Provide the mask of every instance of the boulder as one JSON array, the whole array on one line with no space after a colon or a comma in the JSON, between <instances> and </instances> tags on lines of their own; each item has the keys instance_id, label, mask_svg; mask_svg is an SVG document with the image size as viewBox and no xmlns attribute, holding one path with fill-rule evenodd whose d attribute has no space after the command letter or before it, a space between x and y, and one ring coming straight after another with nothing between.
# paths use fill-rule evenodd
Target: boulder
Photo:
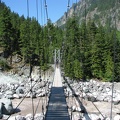
<instances>
[{"instance_id":1,"label":"boulder","mask_svg":"<svg viewBox=\"0 0 120 120\"><path fill-rule=\"evenodd\" d=\"M21 87L25 87L23 86L26 84L22 83L20 85Z\"/></svg>"},{"instance_id":2,"label":"boulder","mask_svg":"<svg viewBox=\"0 0 120 120\"><path fill-rule=\"evenodd\" d=\"M17 116L13 116L8 119L10 120L26 120L24 116L18 115Z\"/></svg>"},{"instance_id":3,"label":"boulder","mask_svg":"<svg viewBox=\"0 0 120 120\"><path fill-rule=\"evenodd\" d=\"M91 119L92 120L100 120L99 116L95 114L89 114L89 116Z\"/></svg>"},{"instance_id":4,"label":"boulder","mask_svg":"<svg viewBox=\"0 0 120 120\"><path fill-rule=\"evenodd\" d=\"M26 118L20 115L17 115L15 118L15 120L26 120Z\"/></svg>"},{"instance_id":5,"label":"boulder","mask_svg":"<svg viewBox=\"0 0 120 120\"><path fill-rule=\"evenodd\" d=\"M14 117L11 117L8 119L9 115L7 115L3 114L2 120L7 120L7 119L10 120L16 120L14 119L10 119Z\"/></svg>"},{"instance_id":6,"label":"boulder","mask_svg":"<svg viewBox=\"0 0 120 120\"><path fill-rule=\"evenodd\" d=\"M0 94L0 100L3 96L3 93L1 91Z\"/></svg>"},{"instance_id":7,"label":"boulder","mask_svg":"<svg viewBox=\"0 0 120 120\"><path fill-rule=\"evenodd\" d=\"M76 111L79 112L81 112L82 111L80 107L76 107Z\"/></svg>"},{"instance_id":8,"label":"boulder","mask_svg":"<svg viewBox=\"0 0 120 120\"><path fill-rule=\"evenodd\" d=\"M120 115L116 115L114 118L114 120L120 120Z\"/></svg>"},{"instance_id":9,"label":"boulder","mask_svg":"<svg viewBox=\"0 0 120 120\"><path fill-rule=\"evenodd\" d=\"M106 90L108 93L110 91L110 87L107 87Z\"/></svg>"},{"instance_id":10,"label":"boulder","mask_svg":"<svg viewBox=\"0 0 120 120\"><path fill-rule=\"evenodd\" d=\"M16 94L24 94L24 87L21 87L21 86L16 89Z\"/></svg>"},{"instance_id":11,"label":"boulder","mask_svg":"<svg viewBox=\"0 0 120 120\"><path fill-rule=\"evenodd\" d=\"M34 120L44 120L44 116L41 112L40 114L36 114L34 118L36 119Z\"/></svg>"},{"instance_id":12,"label":"boulder","mask_svg":"<svg viewBox=\"0 0 120 120\"><path fill-rule=\"evenodd\" d=\"M89 93L89 89L85 88L83 88L83 89L85 93Z\"/></svg>"},{"instance_id":13,"label":"boulder","mask_svg":"<svg viewBox=\"0 0 120 120\"><path fill-rule=\"evenodd\" d=\"M72 106L72 112L75 112L76 110L76 106Z\"/></svg>"},{"instance_id":14,"label":"boulder","mask_svg":"<svg viewBox=\"0 0 120 120\"><path fill-rule=\"evenodd\" d=\"M0 118L1 120L3 116L2 111L3 103L0 102Z\"/></svg>"},{"instance_id":15,"label":"boulder","mask_svg":"<svg viewBox=\"0 0 120 120\"><path fill-rule=\"evenodd\" d=\"M2 103L3 103L2 109L2 113L6 115L9 115L13 113L14 111L13 106L11 100L6 98L2 98L0 101Z\"/></svg>"},{"instance_id":16,"label":"boulder","mask_svg":"<svg viewBox=\"0 0 120 120\"><path fill-rule=\"evenodd\" d=\"M99 96L96 98L98 102L99 101L103 101L105 97L106 96L99 95L101 96Z\"/></svg>"},{"instance_id":17,"label":"boulder","mask_svg":"<svg viewBox=\"0 0 120 120\"><path fill-rule=\"evenodd\" d=\"M92 102L96 102L97 101L95 97L94 96L90 96L89 95L88 100Z\"/></svg>"},{"instance_id":18,"label":"boulder","mask_svg":"<svg viewBox=\"0 0 120 120\"><path fill-rule=\"evenodd\" d=\"M25 116L26 120L32 120L33 119L33 115L32 114L28 114Z\"/></svg>"},{"instance_id":19,"label":"boulder","mask_svg":"<svg viewBox=\"0 0 120 120\"><path fill-rule=\"evenodd\" d=\"M13 97L17 99L20 99L20 96L17 94L13 94Z\"/></svg>"},{"instance_id":20,"label":"boulder","mask_svg":"<svg viewBox=\"0 0 120 120\"><path fill-rule=\"evenodd\" d=\"M9 99L13 99L13 92L9 90L7 92L6 90L5 97Z\"/></svg>"},{"instance_id":21,"label":"boulder","mask_svg":"<svg viewBox=\"0 0 120 120\"><path fill-rule=\"evenodd\" d=\"M36 92L34 91L33 90L31 94L30 92L30 97L32 98L36 98Z\"/></svg>"}]
</instances>

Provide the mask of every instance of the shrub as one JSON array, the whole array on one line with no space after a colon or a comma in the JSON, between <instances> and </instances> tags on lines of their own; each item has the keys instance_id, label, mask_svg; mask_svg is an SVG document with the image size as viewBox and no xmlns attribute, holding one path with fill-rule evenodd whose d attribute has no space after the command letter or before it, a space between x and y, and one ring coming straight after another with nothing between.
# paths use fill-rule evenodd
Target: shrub
<instances>
[{"instance_id":1,"label":"shrub","mask_svg":"<svg viewBox=\"0 0 120 120\"><path fill-rule=\"evenodd\" d=\"M0 60L0 68L4 71L5 70L9 70L10 68L10 67L7 62L7 61L3 59L4 60Z\"/></svg>"}]
</instances>

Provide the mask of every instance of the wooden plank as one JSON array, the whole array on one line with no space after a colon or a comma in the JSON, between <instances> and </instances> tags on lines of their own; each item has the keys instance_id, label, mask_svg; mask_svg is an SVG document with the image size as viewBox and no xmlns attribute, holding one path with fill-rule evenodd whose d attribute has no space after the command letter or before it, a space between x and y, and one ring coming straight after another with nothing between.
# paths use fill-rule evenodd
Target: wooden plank
<instances>
[{"instance_id":1,"label":"wooden plank","mask_svg":"<svg viewBox=\"0 0 120 120\"><path fill-rule=\"evenodd\" d=\"M68 113L68 109L64 93L64 91L63 87L52 87L51 89L51 93L49 99L48 108L45 116L45 120L70 120L69 114Z\"/></svg>"}]
</instances>

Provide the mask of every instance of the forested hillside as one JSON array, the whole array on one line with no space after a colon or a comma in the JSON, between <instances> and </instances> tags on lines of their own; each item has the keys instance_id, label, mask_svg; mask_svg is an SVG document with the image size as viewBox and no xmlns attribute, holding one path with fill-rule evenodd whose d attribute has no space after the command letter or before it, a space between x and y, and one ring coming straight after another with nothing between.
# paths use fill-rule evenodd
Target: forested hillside
<instances>
[{"instance_id":1,"label":"forested hillside","mask_svg":"<svg viewBox=\"0 0 120 120\"><path fill-rule=\"evenodd\" d=\"M85 17L86 17L86 22L88 22L90 20L94 20L95 24L97 24L97 26L100 22L103 26L109 26L109 24L112 28L114 25L114 19L116 18L117 29L120 30L120 13L119 15L120 9L120 1L118 0L79 0L78 2L73 4L72 7L67 10L61 18L57 20L55 24L58 26L63 27L66 22L67 19L72 17L74 15L76 16L78 21L79 21L79 24L83 24L81 23L83 22Z\"/></svg>"},{"instance_id":2,"label":"forested hillside","mask_svg":"<svg viewBox=\"0 0 120 120\"><path fill-rule=\"evenodd\" d=\"M13 56L17 55L21 56L23 63L28 64L40 66L41 70L45 70L48 68L49 64L54 62L53 58L54 54L54 49L61 49L61 66L66 76L76 80L95 78L106 81L112 81L113 79L116 81L120 81L120 32L116 30L115 23L113 27L109 26L104 26L98 21L99 24L96 25L95 21L90 19L86 24L85 18L80 25L77 15L72 17L67 19L67 20L63 30L53 25L49 19L46 26L41 26L35 18L27 18L27 19L23 16L19 16L18 14L11 12L11 10L2 3L0 3L0 54L2 59L0 61L1 69L8 65L11 69L13 66Z\"/></svg>"},{"instance_id":3,"label":"forested hillside","mask_svg":"<svg viewBox=\"0 0 120 120\"><path fill-rule=\"evenodd\" d=\"M27 20L24 16L20 16L16 13L11 12L10 8L6 7L7 6L3 3L0 3L0 51L2 56L8 60L8 58L10 59L8 64L11 66L12 66L12 57L17 54L18 56L19 54L22 58L23 63L27 63L31 62L31 64L36 64L41 66L41 69L47 69L49 63L53 63L53 52L55 48L57 49L61 47L62 36L62 30L56 27L54 27L50 20L48 22L46 26L41 26L36 19L37 18L27 18ZM0 62L2 66L5 61L3 60L2 60L3 61Z\"/></svg>"},{"instance_id":4,"label":"forested hillside","mask_svg":"<svg viewBox=\"0 0 120 120\"><path fill-rule=\"evenodd\" d=\"M81 78L87 79L88 78L97 78L105 81L109 81L113 80L113 77L116 81L120 81L120 40L118 36L119 36L120 32L115 29L110 29L112 30L107 29L101 25L97 26L95 24L93 21L89 21L86 25L84 21L82 24L83 25L78 26L78 22L76 18L72 17L74 18L68 19L66 26L66 38L64 42L63 57L63 65L65 72L66 76L68 76L74 79L78 80Z\"/></svg>"}]
</instances>

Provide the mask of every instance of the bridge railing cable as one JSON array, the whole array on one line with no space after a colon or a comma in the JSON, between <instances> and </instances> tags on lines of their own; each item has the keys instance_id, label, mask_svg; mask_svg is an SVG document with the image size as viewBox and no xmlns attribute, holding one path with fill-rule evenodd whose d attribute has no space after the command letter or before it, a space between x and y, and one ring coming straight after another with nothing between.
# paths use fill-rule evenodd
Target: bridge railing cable
<instances>
[{"instance_id":1,"label":"bridge railing cable","mask_svg":"<svg viewBox=\"0 0 120 120\"><path fill-rule=\"evenodd\" d=\"M23 98L22 99L14 109L13 112L17 111L16 110L21 104L31 91L31 88L32 90L35 86L36 85L37 85L39 81L37 81L37 82L33 84L30 88L27 89L25 94ZM9 120L9 119L12 115L13 114L9 115L7 119L5 120Z\"/></svg>"},{"instance_id":2,"label":"bridge railing cable","mask_svg":"<svg viewBox=\"0 0 120 120\"><path fill-rule=\"evenodd\" d=\"M34 120L34 105L33 96L32 83L33 79L32 81L31 75L33 67L31 64L31 59L30 61L30 74L29 74L31 86L30 93L31 91L31 96L32 104L32 108L33 120ZM29 20L29 0L27 0L27 16ZM30 24L28 19L28 27L30 27ZM29 35L28 39L30 39L30 32L29 30Z\"/></svg>"},{"instance_id":3,"label":"bridge railing cable","mask_svg":"<svg viewBox=\"0 0 120 120\"><path fill-rule=\"evenodd\" d=\"M116 29L117 31L116 24L116 17L117 13L116 12L118 1L119 0L115 0L115 8L113 9L114 11L113 10L114 14L114 33L113 46L113 60L114 62L113 67L113 71L112 84L112 89L111 102L111 107L110 120L114 119L113 118L113 102L114 88L114 83L115 75L115 71L116 63L115 65L116 61Z\"/></svg>"}]
</instances>

